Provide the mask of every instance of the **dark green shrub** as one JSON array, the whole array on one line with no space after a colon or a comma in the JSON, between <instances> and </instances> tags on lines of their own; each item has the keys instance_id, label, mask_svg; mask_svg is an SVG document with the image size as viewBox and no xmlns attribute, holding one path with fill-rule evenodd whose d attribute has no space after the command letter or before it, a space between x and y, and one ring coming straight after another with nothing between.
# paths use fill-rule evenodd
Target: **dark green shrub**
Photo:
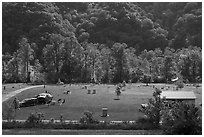
<instances>
[{"instance_id":1,"label":"dark green shrub","mask_svg":"<svg viewBox=\"0 0 204 137\"><path fill-rule=\"evenodd\" d=\"M142 117L138 119L135 124L136 128L136 129L145 130L149 130L158 129L158 126L154 124L154 121L153 123L152 119L144 117Z\"/></svg>"},{"instance_id":2,"label":"dark green shrub","mask_svg":"<svg viewBox=\"0 0 204 137\"><path fill-rule=\"evenodd\" d=\"M146 83L147 87L150 82L151 84L151 75L145 74L143 76L143 82Z\"/></svg>"},{"instance_id":3,"label":"dark green shrub","mask_svg":"<svg viewBox=\"0 0 204 137\"><path fill-rule=\"evenodd\" d=\"M184 84L182 80L179 80L176 82L177 88L183 89L181 88L184 88Z\"/></svg>"},{"instance_id":4,"label":"dark green shrub","mask_svg":"<svg viewBox=\"0 0 204 137\"><path fill-rule=\"evenodd\" d=\"M120 94L121 96L121 92L122 86L120 82L116 87L115 92L117 96L118 101L119 99Z\"/></svg>"},{"instance_id":5,"label":"dark green shrub","mask_svg":"<svg viewBox=\"0 0 204 137\"><path fill-rule=\"evenodd\" d=\"M38 112L40 113L35 112L37 113L31 113L29 117L27 118L26 123L29 127L34 127L41 123L42 122L42 118L44 117L43 113Z\"/></svg>"},{"instance_id":6,"label":"dark green shrub","mask_svg":"<svg viewBox=\"0 0 204 137\"><path fill-rule=\"evenodd\" d=\"M148 118L144 117L140 117L140 119L139 117L137 121L136 119L136 123L140 124L141 123L151 123L151 120Z\"/></svg>"},{"instance_id":7,"label":"dark green shrub","mask_svg":"<svg viewBox=\"0 0 204 137\"><path fill-rule=\"evenodd\" d=\"M180 102L178 102L174 104L171 104L171 107L164 110L164 115L162 119L162 127L165 133L168 134L176 134L195 135L201 135L202 133L202 118L201 109L193 104L191 105Z\"/></svg>"},{"instance_id":8,"label":"dark green shrub","mask_svg":"<svg viewBox=\"0 0 204 137\"><path fill-rule=\"evenodd\" d=\"M153 78L152 82L155 83L165 83L166 81L165 77L159 76L155 75L157 76L153 76Z\"/></svg>"},{"instance_id":9,"label":"dark green shrub","mask_svg":"<svg viewBox=\"0 0 204 137\"><path fill-rule=\"evenodd\" d=\"M80 123L85 124L96 123L100 123L98 121L93 118L93 113L89 111L84 112L84 115L81 117L80 122Z\"/></svg>"},{"instance_id":10,"label":"dark green shrub","mask_svg":"<svg viewBox=\"0 0 204 137\"><path fill-rule=\"evenodd\" d=\"M26 122L27 123L21 122L3 122L2 127L4 129L15 129L20 128L27 129L31 128L46 129L69 129L78 130L83 129L100 130L111 130L109 129L118 130L153 130L158 128L154 126L154 125L148 122L144 123L136 123L132 124L128 123L119 123L115 124L109 123L85 123L75 124L57 123L41 123L43 122L36 124L30 124Z\"/></svg>"},{"instance_id":11,"label":"dark green shrub","mask_svg":"<svg viewBox=\"0 0 204 137\"><path fill-rule=\"evenodd\" d=\"M17 121L13 121L11 122L2 122L2 129L9 129L22 128L24 127L24 123L16 122Z\"/></svg>"},{"instance_id":12,"label":"dark green shrub","mask_svg":"<svg viewBox=\"0 0 204 137\"><path fill-rule=\"evenodd\" d=\"M149 101L147 107L146 107L141 110L145 115L150 123L155 125L155 126L159 127L159 124L162 114L161 112L163 108L163 101L160 97L161 90L156 88L154 93L153 94L153 98L149 99Z\"/></svg>"}]
</instances>

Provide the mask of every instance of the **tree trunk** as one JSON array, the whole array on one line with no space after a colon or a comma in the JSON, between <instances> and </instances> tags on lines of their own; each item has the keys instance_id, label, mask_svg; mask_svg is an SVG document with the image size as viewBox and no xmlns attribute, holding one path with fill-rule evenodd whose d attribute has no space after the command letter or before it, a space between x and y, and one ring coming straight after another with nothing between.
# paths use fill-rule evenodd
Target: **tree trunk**
<instances>
[{"instance_id":1,"label":"tree trunk","mask_svg":"<svg viewBox=\"0 0 204 137\"><path fill-rule=\"evenodd\" d=\"M87 64L86 66L87 59L87 55L85 55L84 66L85 71L83 81L86 82L87 77L86 72L87 74Z\"/></svg>"},{"instance_id":2,"label":"tree trunk","mask_svg":"<svg viewBox=\"0 0 204 137\"><path fill-rule=\"evenodd\" d=\"M196 64L194 60L192 70L192 78L194 83L196 83Z\"/></svg>"},{"instance_id":3,"label":"tree trunk","mask_svg":"<svg viewBox=\"0 0 204 137\"><path fill-rule=\"evenodd\" d=\"M26 65L26 69L27 79L27 83L31 82L30 81L30 77L29 66L29 62L27 60Z\"/></svg>"},{"instance_id":4,"label":"tree trunk","mask_svg":"<svg viewBox=\"0 0 204 137\"><path fill-rule=\"evenodd\" d=\"M92 82L96 83L96 79L95 70L95 60L94 58L92 64L93 68L92 66L93 71L92 78L93 76L92 80L94 80Z\"/></svg>"}]
</instances>

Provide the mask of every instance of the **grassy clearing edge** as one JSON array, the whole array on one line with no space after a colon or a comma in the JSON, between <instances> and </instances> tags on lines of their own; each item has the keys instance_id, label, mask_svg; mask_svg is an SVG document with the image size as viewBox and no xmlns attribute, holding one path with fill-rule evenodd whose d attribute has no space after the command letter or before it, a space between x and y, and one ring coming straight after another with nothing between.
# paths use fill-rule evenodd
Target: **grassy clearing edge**
<instances>
[{"instance_id":1,"label":"grassy clearing edge","mask_svg":"<svg viewBox=\"0 0 204 137\"><path fill-rule=\"evenodd\" d=\"M50 129L5 129L7 130L2 130L2 134L5 135L161 135L163 134L162 130L75 130L57 129L56 130Z\"/></svg>"},{"instance_id":2,"label":"grassy clearing edge","mask_svg":"<svg viewBox=\"0 0 204 137\"><path fill-rule=\"evenodd\" d=\"M126 122L120 123L114 123L114 124L109 122L101 123L92 123L86 124L76 123L78 124L70 123L69 124L63 123L41 123L33 124L25 122L18 122L15 121L11 122L2 122L2 129L28 129L32 128L43 129L76 129L78 130L83 129L100 130L111 130L109 129L118 130L157 130L160 128L158 127L157 127L148 122L144 123L135 123L131 124Z\"/></svg>"}]
</instances>

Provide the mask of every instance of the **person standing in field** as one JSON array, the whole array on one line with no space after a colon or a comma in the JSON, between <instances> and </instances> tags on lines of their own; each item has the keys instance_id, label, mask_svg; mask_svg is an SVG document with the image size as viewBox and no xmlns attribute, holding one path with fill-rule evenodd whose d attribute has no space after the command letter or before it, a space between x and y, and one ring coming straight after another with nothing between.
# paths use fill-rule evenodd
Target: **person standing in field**
<instances>
[{"instance_id":1,"label":"person standing in field","mask_svg":"<svg viewBox=\"0 0 204 137\"><path fill-rule=\"evenodd\" d=\"M15 97L14 101L13 102L14 108L16 109L20 109L19 102L19 100Z\"/></svg>"}]
</instances>

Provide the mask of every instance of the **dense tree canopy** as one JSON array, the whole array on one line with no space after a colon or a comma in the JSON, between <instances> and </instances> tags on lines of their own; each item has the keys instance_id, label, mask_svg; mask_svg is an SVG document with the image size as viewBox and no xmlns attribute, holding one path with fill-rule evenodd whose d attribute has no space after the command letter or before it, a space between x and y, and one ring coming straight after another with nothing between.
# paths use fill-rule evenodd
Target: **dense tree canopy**
<instances>
[{"instance_id":1,"label":"dense tree canopy","mask_svg":"<svg viewBox=\"0 0 204 137\"><path fill-rule=\"evenodd\" d=\"M202 80L202 16L202 3L196 2L153 2L138 3L124 2L105 2L101 3L87 2L53 2L49 3L35 2L3 2L2 7L2 39L3 81L7 82L28 81L30 72L33 77L38 77L38 81L56 82L59 78L65 82L102 82L106 83L128 81L136 82L143 81L148 77L148 81L155 82L168 82L173 78L177 76L181 77L187 82L197 82Z\"/></svg>"}]
</instances>

